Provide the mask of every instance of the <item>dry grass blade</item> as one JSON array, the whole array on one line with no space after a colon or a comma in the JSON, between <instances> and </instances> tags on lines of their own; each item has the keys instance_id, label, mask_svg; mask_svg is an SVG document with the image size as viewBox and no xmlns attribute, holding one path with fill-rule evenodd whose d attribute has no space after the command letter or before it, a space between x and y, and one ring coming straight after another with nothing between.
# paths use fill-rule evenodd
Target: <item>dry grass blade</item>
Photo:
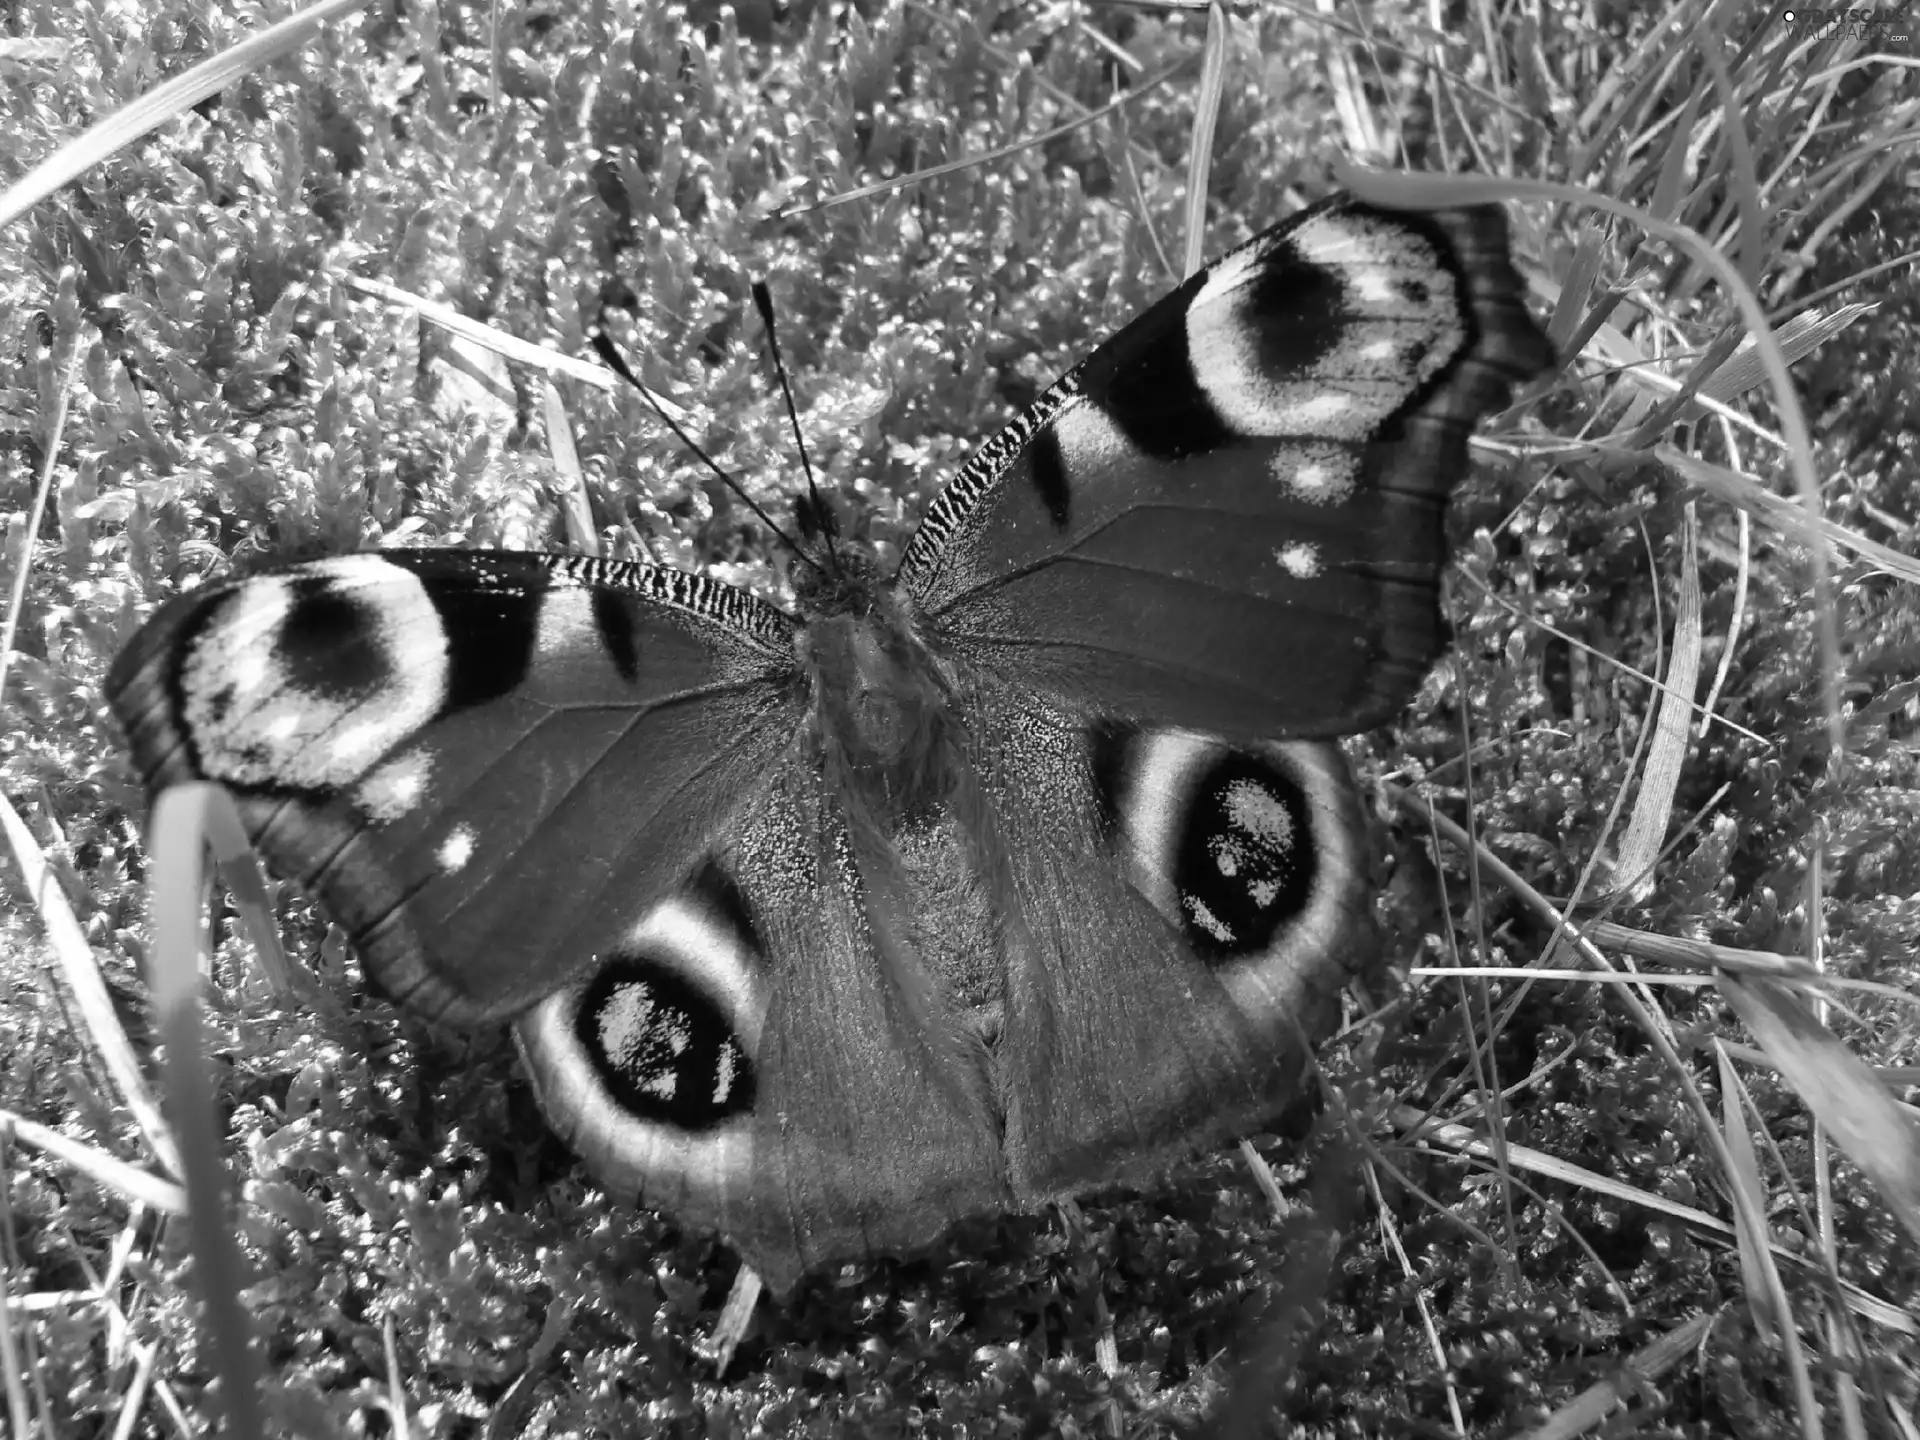
<instances>
[{"instance_id":1,"label":"dry grass blade","mask_svg":"<svg viewBox=\"0 0 1920 1440\"><path fill-rule=\"evenodd\" d=\"M1729 328L1723 331L1689 368L1676 389L1642 418L1632 418L1618 430L1602 439L1602 443L1611 442L1630 454L1639 455L1670 431L1673 424L1735 354L1743 341L1738 329Z\"/></svg>"},{"instance_id":2,"label":"dry grass blade","mask_svg":"<svg viewBox=\"0 0 1920 1440\"><path fill-rule=\"evenodd\" d=\"M1576 970L1531 965L1521 966L1436 965L1412 967L1409 973L1415 977L1462 979L1468 978L1564 981L1589 984L1676 986L1682 988L1705 988L1716 983L1711 975L1648 975L1637 973Z\"/></svg>"},{"instance_id":3,"label":"dry grass blade","mask_svg":"<svg viewBox=\"0 0 1920 1440\"><path fill-rule=\"evenodd\" d=\"M1736 1238L1736 1226L1705 1211L1620 1182L1604 1174L1510 1141L1507 1148L1513 1168L1668 1216L1702 1234L1729 1242ZM1389 1111L1389 1119L1407 1140L1435 1144L1489 1161L1494 1157L1492 1143L1466 1125L1436 1119L1415 1107L1401 1104ZM1901 1335L1920 1335L1920 1322L1898 1306L1891 1305L1849 1283L1841 1287L1852 1312ZM1773 1260L1815 1271L1819 1264L1769 1240L1769 1249Z\"/></svg>"},{"instance_id":4,"label":"dry grass blade","mask_svg":"<svg viewBox=\"0 0 1920 1440\"><path fill-rule=\"evenodd\" d=\"M614 394L624 383L597 361L582 360L553 349L523 341L460 314L447 305L421 297L387 283L359 276L342 276L342 285L418 313L421 318L510 362L533 366L548 375L559 374ZM678 424L688 424L693 417L682 407L642 385L641 389Z\"/></svg>"},{"instance_id":5,"label":"dry grass blade","mask_svg":"<svg viewBox=\"0 0 1920 1440\"><path fill-rule=\"evenodd\" d=\"M1738 236L1740 271L1748 287L1756 290L1761 282L1767 242L1764 207L1761 201L1759 177L1739 95L1722 52L1723 38L1709 15L1695 43L1720 104L1719 116L1728 162L1724 179L1738 208L1740 224Z\"/></svg>"},{"instance_id":6,"label":"dry grass blade","mask_svg":"<svg viewBox=\"0 0 1920 1440\"><path fill-rule=\"evenodd\" d=\"M151 833L150 910L154 939L150 984L166 1056L167 1092L177 1129L189 1200L189 1226L211 1351L220 1377L227 1436L248 1440L264 1435L258 1358L250 1343L250 1325L240 1300L246 1270L226 1215L225 1168L199 1006L202 862L209 811L219 787L198 783L168 788L155 802Z\"/></svg>"},{"instance_id":7,"label":"dry grass blade","mask_svg":"<svg viewBox=\"0 0 1920 1440\"><path fill-rule=\"evenodd\" d=\"M394 1440L410 1440L411 1432L407 1394L397 1351L396 1329L393 1317L390 1313L382 1318L382 1339L388 1379L387 1412Z\"/></svg>"},{"instance_id":8,"label":"dry grass blade","mask_svg":"<svg viewBox=\"0 0 1920 1440\"><path fill-rule=\"evenodd\" d=\"M1646 961L1689 968L1705 974L1716 969L1772 979L1797 988L1832 988L1876 995L1896 1003L1918 1004L1920 997L1892 984L1832 975L1801 957L1729 947L1682 937L1653 934L1602 920L1585 925L1587 935L1595 944Z\"/></svg>"},{"instance_id":9,"label":"dry grass blade","mask_svg":"<svg viewBox=\"0 0 1920 1440\"><path fill-rule=\"evenodd\" d=\"M21 1338L16 1332L12 1293L16 1251L11 1202L12 1183L11 1144L6 1125L0 1121L0 1177L6 1177L6 1184L0 1184L0 1376L4 1381L11 1435L25 1437L33 1433L24 1380Z\"/></svg>"},{"instance_id":10,"label":"dry grass blade","mask_svg":"<svg viewBox=\"0 0 1920 1440\"><path fill-rule=\"evenodd\" d=\"M1244 1344L1227 1395L1202 1433L1210 1440L1254 1440L1269 1433L1274 1406L1312 1334L1313 1306L1325 1295L1330 1274L1339 1254L1343 1233L1353 1230L1352 1201L1359 1147L1343 1140L1324 1152L1315 1170L1311 1198L1289 1233L1285 1264L1257 1330Z\"/></svg>"},{"instance_id":11,"label":"dry grass blade","mask_svg":"<svg viewBox=\"0 0 1920 1440\"><path fill-rule=\"evenodd\" d=\"M720 1314L709 1337L700 1347L700 1353L713 1364L716 1378L724 1378L739 1345L747 1333L765 1285L759 1273L749 1266L743 1265L736 1275Z\"/></svg>"},{"instance_id":12,"label":"dry grass blade","mask_svg":"<svg viewBox=\"0 0 1920 1440\"><path fill-rule=\"evenodd\" d=\"M1721 1049L1716 1056L1721 1085L1722 1133L1735 1164L1726 1181L1744 1189L1748 1204L1736 1207L1736 1238L1745 1298L1757 1330L1772 1343L1779 1344L1781 1327L1793 1322L1775 1269L1765 1261L1768 1236L1753 1233L1743 1219L1749 1214L1765 1216L1769 1209L1744 1109L1749 1100L1729 1057Z\"/></svg>"},{"instance_id":13,"label":"dry grass blade","mask_svg":"<svg viewBox=\"0 0 1920 1440\"><path fill-rule=\"evenodd\" d=\"M186 1193L180 1186L62 1133L0 1109L0 1123L10 1127L16 1140L57 1158L77 1172L88 1176L103 1188L119 1194L135 1204L145 1204L166 1213L184 1215L188 1210Z\"/></svg>"},{"instance_id":14,"label":"dry grass blade","mask_svg":"<svg viewBox=\"0 0 1920 1440\"><path fill-rule=\"evenodd\" d=\"M1293 1208L1286 1199L1272 1166L1251 1142L1243 1138L1238 1147L1243 1160L1274 1212L1276 1219L1285 1220L1291 1215Z\"/></svg>"},{"instance_id":15,"label":"dry grass blade","mask_svg":"<svg viewBox=\"0 0 1920 1440\"><path fill-rule=\"evenodd\" d=\"M297 984L295 971L285 956L263 873L235 805L225 792L216 788L205 810L205 842L235 903L271 986L277 995L311 994L313 987Z\"/></svg>"},{"instance_id":16,"label":"dry grass blade","mask_svg":"<svg viewBox=\"0 0 1920 1440\"><path fill-rule=\"evenodd\" d=\"M263 65L304 45L322 25L363 7L367 0L322 0L161 85L103 119L37 165L0 196L0 228L9 225L55 191L116 152Z\"/></svg>"},{"instance_id":17,"label":"dry grass blade","mask_svg":"<svg viewBox=\"0 0 1920 1440\"><path fill-rule=\"evenodd\" d=\"M77 1004L91 1040L161 1165L174 1176L184 1173L173 1136L149 1090L140 1063L107 990L88 941L39 844L9 800L0 795L0 829L4 829L27 891L33 900L64 977Z\"/></svg>"},{"instance_id":18,"label":"dry grass blade","mask_svg":"<svg viewBox=\"0 0 1920 1440\"><path fill-rule=\"evenodd\" d=\"M554 490L565 520L570 548L580 553L597 556L601 553L588 499L584 474L575 445L572 425L560 393L550 380L543 378L541 382L542 409L550 453L554 462L556 477Z\"/></svg>"},{"instance_id":19,"label":"dry grass blade","mask_svg":"<svg viewBox=\"0 0 1920 1440\"><path fill-rule=\"evenodd\" d=\"M1681 535L1682 571L1673 632L1673 645L1657 712L1656 727L1631 815L1617 852L1613 873L1630 903L1639 903L1652 893L1656 867L1672 817L1672 809L1691 739L1691 714L1699 677L1701 650L1701 602L1697 562L1697 532L1692 506L1688 505Z\"/></svg>"},{"instance_id":20,"label":"dry grass blade","mask_svg":"<svg viewBox=\"0 0 1920 1440\"><path fill-rule=\"evenodd\" d=\"M789 207L776 212L775 219L785 219L862 200L929 179L987 165L1029 149L1042 146L1076 132L1133 103L1184 72L1190 62L1181 61L1140 83L1107 105L1051 129L1002 146L922 170L876 182L800 206Z\"/></svg>"},{"instance_id":21,"label":"dry grass blade","mask_svg":"<svg viewBox=\"0 0 1920 1440\"><path fill-rule=\"evenodd\" d=\"M1229 23L1224 8L1217 3L1210 5L1201 76L1196 99L1187 178L1185 234L1186 238L1181 278L1192 276L1204 264L1208 183L1216 131L1224 85Z\"/></svg>"},{"instance_id":22,"label":"dry grass blade","mask_svg":"<svg viewBox=\"0 0 1920 1440\"><path fill-rule=\"evenodd\" d=\"M1700 716L1701 721L1722 726L1763 747L1770 747L1772 743L1763 736L1725 717L1711 712L1682 692L1668 687L1665 681L1624 662L1569 633L1525 612L1469 577L1480 595L1541 632L1563 641L1589 657L1629 678L1648 686L1664 697L1680 701Z\"/></svg>"},{"instance_id":23,"label":"dry grass blade","mask_svg":"<svg viewBox=\"0 0 1920 1440\"><path fill-rule=\"evenodd\" d=\"M1717 714L1719 701L1740 650L1740 642L1747 619L1748 600L1752 566L1752 524L1750 514L1740 509L1737 513L1737 555L1734 595L1721 654L1696 731L1696 738L1705 739ZM1729 451L1736 449L1730 433L1726 435Z\"/></svg>"},{"instance_id":24,"label":"dry grass blade","mask_svg":"<svg viewBox=\"0 0 1920 1440\"><path fill-rule=\"evenodd\" d=\"M1843 305L1828 313L1808 309L1794 316L1777 329L1775 336L1783 360L1790 366L1821 348L1855 322L1876 309L1877 305L1857 302ZM1765 382L1765 373L1750 338L1746 338L1726 365L1699 387L1699 394L1725 404Z\"/></svg>"},{"instance_id":25,"label":"dry grass blade","mask_svg":"<svg viewBox=\"0 0 1920 1440\"><path fill-rule=\"evenodd\" d=\"M1586 308L1599 274L1600 265L1605 252L1605 232L1600 226L1583 226L1575 245L1574 254L1560 285L1560 291L1547 326L1547 333L1556 353L1567 354L1569 343L1593 313Z\"/></svg>"},{"instance_id":26,"label":"dry grass blade","mask_svg":"<svg viewBox=\"0 0 1920 1440\"><path fill-rule=\"evenodd\" d=\"M1400 1239L1398 1228L1381 1192L1374 1166L1368 1162L1363 1171L1382 1237L1394 1255L1404 1278L1413 1283L1412 1293L1435 1364L1445 1388L1454 1433L1464 1438L1467 1432L1453 1375L1420 1278Z\"/></svg>"},{"instance_id":27,"label":"dry grass blade","mask_svg":"<svg viewBox=\"0 0 1920 1440\"><path fill-rule=\"evenodd\" d=\"M67 374L59 386L53 415L47 417L45 444L40 477L21 529L21 545L18 555L13 557L14 569L8 595L4 621L0 626L0 700L4 697L32 564L33 537L38 535L45 513L56 464L59 458L72 390L72 367L75 356L69 354L65 368Z\"/></svg>"},{"instance_id":28,"label":"dry grass blade","mask_svg":"<svg viewBox=\"0 0 1920 1440\"><path fill-rule=\"evenodd\" d=\"M155 1363L159 1354L158 1345L139 1345L135 1351L135 1373L123 1396L112 1440L131 1440L145 1407L146 1397L152 1386Z\"/></svg>"},{"instance_id":29,"label":"dry grass blade","mask_svg":"<svg viewBox=\"0 0 1920 1440\"><path fill-rule=\"evenodd\" d=\"M1920 1135L1872 1070L1804 1007L1797 997L1772 981L1722 974L1719 990L1840 1149L1871 1179L1894 1214L1915 1238L1920 1238Z\"/></svg>"},{"instance_id":30,"label":"dry grass blade","mask_svg":"<svg viewBox=\"0 0 1920 1440\"><path fill-rule=\"evenodd\" d=\"M1701 1344L1714 1318L1709 1314L1701 1314L1687 1321L1634 1352L1618 1375L1587 1388L1558 1410L1541 1425L1525 1434L1520 1440L1573 1440L1598 1427L1615 1408L1625 1403L1639 1387L1660 1377Z\"/></svg>"},{"instance_id":31,"label":"dry grass blade","mask_svg":"<svg viewBox=\"0 0 1920 1440\"><path fill-rule=\"evenodd\" d=\"M1828 544L1844 548L1900 579L1920 584L1920 560L1865 538L1819 514L1812 514L1796 500L1774 494L1753 477L1695 458L1667 445L1654 448L1655 459L1674 470L1681 478L1750 513L1777 532L1822 554Z\"/></svg>"}]
</instances>

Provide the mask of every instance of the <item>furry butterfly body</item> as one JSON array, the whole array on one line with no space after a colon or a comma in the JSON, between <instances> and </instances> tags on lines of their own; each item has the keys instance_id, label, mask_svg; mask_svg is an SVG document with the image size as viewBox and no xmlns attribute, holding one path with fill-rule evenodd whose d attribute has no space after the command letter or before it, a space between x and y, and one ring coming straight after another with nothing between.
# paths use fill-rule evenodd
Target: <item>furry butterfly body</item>
<instances>
[{"instance_id":1,"label":"furry butterfly body","mask_svg":"<svg viewBox=\"0 0 1920 1440\"><path fill-rule=\"evenodd\" d=\"M1303 213L1204 270L1089 357L976 455L933 505L892 576L845 544L796 570L796 613L676 569L540 555L421 551L339 557L208 588L165 605L115 664L108 693L150 787L196 777L227 783L268 861L303 881L352 935L374 979L417 1012L459 1024L511 1017L549 1118L615 1191L726 1235L778 1290L821 1263L925 1244L956 1219L1146 1176L1193 1147L1254 1126L1291 1098L1346 979L1370 961L1359 807L1333 738L1390 717L1437 652L1443 509L1474 422L1546 361L1492 210L1401 216L1336 199Z\"/></svg>"}]
</instances>

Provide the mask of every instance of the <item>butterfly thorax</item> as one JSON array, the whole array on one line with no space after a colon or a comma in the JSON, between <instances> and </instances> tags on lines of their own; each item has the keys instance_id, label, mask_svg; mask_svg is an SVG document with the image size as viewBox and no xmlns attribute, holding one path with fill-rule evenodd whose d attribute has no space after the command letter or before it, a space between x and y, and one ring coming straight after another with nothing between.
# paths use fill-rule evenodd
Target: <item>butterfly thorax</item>
<instances>
[{"instance_id":1,"label":"butterfly thorax","mask_svg":"<svg viewBox=\"0 0 1920 1440\"><path fill-rule=\"evenodd\" d=\"M884 831L942 805L951 792L956 760L952 697L934 659L889 590L843 572L828 595L802 595L808 616L796 648L813 697L811 725L825 768L853 790L847 799L870 813Z\"/></svg>"}]
</instances>

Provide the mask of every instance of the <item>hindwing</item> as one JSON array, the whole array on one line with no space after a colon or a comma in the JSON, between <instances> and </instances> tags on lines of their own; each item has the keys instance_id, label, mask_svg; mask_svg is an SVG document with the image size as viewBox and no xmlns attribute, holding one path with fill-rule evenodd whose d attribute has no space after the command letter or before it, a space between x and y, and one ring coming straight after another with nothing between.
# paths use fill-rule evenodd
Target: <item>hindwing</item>
<instances>
[{"instance_id":1,"label":"hindwing","mask_svg":"<svg viewBox=\"0 0 1920 1440\"><path fill-rule=\"evenodd\" d=\"M931 1241L962 1216L1011 1209L988 1041L970 996L950 982L937 941L914 928L915 915L953 924L954 912L937 900L938 873L903 868L893 902L815 774L795 765L781 772L686 889L650 909L624 950L518 1022L519 1042L549 1118L615 1193L725 1235L776 1292L786 1292L806 1271L846 1257L901 1253ZM991 944L981 928L966 938Z\"/></svg>"}]
</instances>

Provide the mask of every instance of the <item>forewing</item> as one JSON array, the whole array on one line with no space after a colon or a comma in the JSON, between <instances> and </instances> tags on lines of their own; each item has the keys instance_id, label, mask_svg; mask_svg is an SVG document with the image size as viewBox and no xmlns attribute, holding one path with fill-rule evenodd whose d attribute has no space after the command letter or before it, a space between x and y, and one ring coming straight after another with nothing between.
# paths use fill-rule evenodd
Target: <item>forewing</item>
<instances>
[{"instance_id":1,"label":"forewing","mask_svg":"<svg viewBox=\"0 0 1920 1440\"><path fill-rule=\"evenodd\" d=\"M399 550L318 561L198 590L164 605L115 662L106 691L150 790L193 778L220 781L232 791L254 842L273 869L301 882L351 935L373 978L416 1011L458 1023L514 1013L579 974L691 871L730 819L764 787L770 764L792 743L803 707L787 616L741 592L676 570L538 554Z\"/></svg>"},{"instance_id":2,"label":"forewing","mask_svg":"<svg viewBox=\"0 0 1920 1440\"><path fill-rule=\"evenodd\" d=\"M1046 690L1072 710L1226 733L1241 739L1327 736L1370 728L1402 706L1442 644L1437 601L1446 495L1465 472L1470 429L1549 358L1507 256L1505 217L1494 208L1402 215L1339 199L1313 208L1220 259L1122 330L983 448L935 503L903 556L899 579L933 632L964 662Z\"/></svg>"}]
</instances>

